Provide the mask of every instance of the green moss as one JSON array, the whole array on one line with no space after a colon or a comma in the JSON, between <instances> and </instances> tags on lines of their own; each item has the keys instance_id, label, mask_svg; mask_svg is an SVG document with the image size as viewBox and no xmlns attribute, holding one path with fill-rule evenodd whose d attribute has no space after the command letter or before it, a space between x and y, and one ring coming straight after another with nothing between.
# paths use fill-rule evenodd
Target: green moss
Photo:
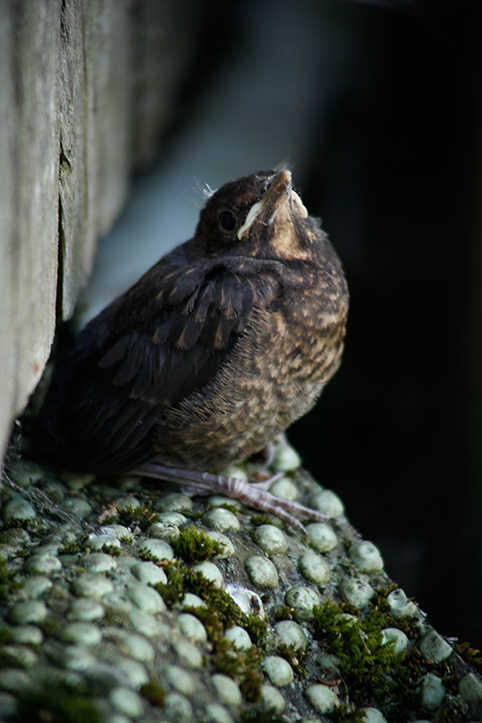
<instances>
[{"instance_id":1,"label":"green moss","mask_svg":"<svg viewBox=\"0 0 482 723\"><path fill-rule=\"evenodd\" d=\"M247 631L252 641L259 646L264 644L264 639L267 632L267 623L256 614L252 613L245 616L245 617L241 624Z\"/></svg>"},{"instance_id":2,"label":"green moss","mask_svg":"<svg viewBox=\"0 0 482 723\"><path fill-rule=\"evenodd\" d=\"M460 643L456 643L454 646L455 651L467 662L473 665L477 666L481 666L482 662L481 651L475 648L472 648L468 642L462 642Z\"/></svg>"},{"instance_id":3,"label":"green moss","mask_svg":"<svg viewBox=\"0 0 482 723\"><path fill-rule=\"evenodd\" d=\"M214 583L206 578L200 573L189 568L181 561L172 561L163 565L168 578L168 583L155 585L169 607L176 605L182 598L186 592L194 593L203 599L205 606L187 609L204 624L212 647L211 662L215 670L235 678L247 700L254 701L259 700L261 685L265 679L260 666L262 658L260 651L253 646L247 651L239 651L224 636L225 629L234 625L239 625L245 628L255 644L261 644L267 632L267 623L255 614L246 615L226 592L217 588Z\"/></svg>"},{"instance_id":4,"label":"green moss","mask_svg":"<svg viewBox=\"0 0 482 723\"><path fill-rule=\"evenodd\" d=\"M330 720L334 723L365 723L367 715L365 711L361 710L349 710L348 706L344 705L339 705L333 713L330 714Z\"/></svg>"},{"instance_id":5,"label":"green moss","mask_svg":"<svg viewBox=\"0 0 482 723\"><path fill-rule=\"evenodd\" d=\"M464 723L465 721L472 720L472 717L469 713L469 705L459 697L446 696L441 707L437 712L436 723ZM426 711L426 716L430 717L430 712Z\"/></svg>"},{"instance_id":6,"label":"green moss","mask_svg":"<svg viewBox=\"0 0 482 723\"><path fill-rule=\"evenodd\" d=\"M127 506L117 510L117 515L112 521L124 525L125 527L138 526L141 531L145 532L151 525L159 520L159 514L155 512L148 506L141 505L140 507ZM112 524L112 522L104 521L104 524Z\"/></svg>"},{"instance_id":7,"label":"green moss","mask_svg":"<svg viewBox=\"0 0 482 723\"><path fill-rule=\"evenodd\" d=\"M387 596L396 586L390 586L385 589L378 589L371 602L367 612L363 614L344 603L337 605L330 603L314 608L314 620L311 626L315 637L326 651L337 656L340 680L345 687L344 693L349 702L347 706L341 706L329 717L337 723L349 723L359 720L360 711L352 711L353 706L372 705L380 709L390 723L405 723L408 716L424 718L433 716L421 707L420 680L430 671L442 678L447 694L437 713L437 723L462 723L467 707L458 695L459 674L451 661L445 660L436 664L423 659L418 648L421 637L420 627L416 617L393 618ZM382 630L387 627L395 627L405 632L411 642L405 652L395 653L393 642L382 644ZM347 612L355 616L356 620L343 618L341 612Z\"/></svg>"},{"instance_id":8,"label":"green moss","mask_svg":"<svg viewBox=\"0 0 482 723\"><path fill-rule=\"evenodd\" d=\"M273 520L269 515L265 514L261 514L257 515L254 515L250 517L250 522L251 522L253 526L257 527L266 524L273 524Z\"/></svg>"},{"instance_id":9,"label":"green moss","mask_svg":"<svg viewBox=\"0 0 482 723\"><path fill-rule=\"evenodd\" d=\"M297 610L291 607L286 605L276 610L274 616L276 622L287 620L298 622L298 614Z\"/></svg>"},{"instance_id":10,"label":"green moss","mask_svg":"<svg viewBox=\"0 0 482 723\"><path fill-rule=\"evenodd\" d=\"M74 540L65 544L62 548L59 549L58 554L61 555L73 555L81 552L81 546L78 541Z\"/></svg>"},{"instance_id":11,"label":"green moss","mask_svg":"<svg viewBox=\"0 0 482 723\"><path fill-rule=\"evenodd\" d=\"M119 516L117 515L112 515L114 514L103 517L102 522L103 525L108 525L117 524L119 521Z\"/></svg>"},{"instance_id":12,"label":"green moss","mask_svg":"<svg viewBox=\"0 0 482 723\"><path fill-rule=\"evenodd\" d=\"M177 562L169 562L162 566L168 577L168 583L158 583L155 587L163 598L166 605L170 608L180 602L185 592L188 591L185 587L184 576L184 566ZM144 559L152 559L157 562L157 558L154 559L148 552L149 557L141 555L145 551L141 550L138 555Z\"/></svg>"},{"instance_id":13,"label":"green moss","mask_svg":"<svg viewBox=\"0 0 482 723\"><path fill-rule=\"evenodd\" d=\"M297 649L293 646L286 645L285 643L280 643L276 649L276 654L286 660L292 668L295 675L300 679L304 679L308 676L308 672L306 664L310 656L309 650L304 651Z\"/></svg>"},{"instance_id":14,"label":"green moss","mask_svg":"<svg viewBox=\"0 0 482 723\"><path fill-rule=\"evenodd\" d=\"M21 585L12 578L7 569L6 564L4 560L0 558L0 597L5 599L8 598L12 591L17 590Z\"/></svg>"},{"instance_id":15,"label":"green moss","mask_svg":"<svg viewBox=\"0 0 482 723\"><path fill-rule=\"evenodd\" d=\"M421 640L422 636L419 620L416 616L404 616L401 618L394 618L391 611L391 608L387 600L388 595L399 587L393 583L385 588L377 588L373 597L370 601L370 612L372 619L376 619L381 628L388 627L394 627L404 632L411 641L418 645ZM353 614L358 614L356 610L347 604L343 606L344 611Z\"/></svg>"},{"instance_id":16,"label":"green moss","mask_svg":"<svg viewBox=\"0 0 482 723\"><path fill-rule=\"evenodd\" d=\"M87 693L85 687L72 688L66 685L58 685L47 687L40 692L31 692L23 694L19 697L18 714L12 719L17 722L29 723L100 723L102 717L96 707L95 702Z\"/></svg>"},{"instance_id":17,"label":"green moss","mask_svg":"<svg viewBox=\"0 0 482 723\"><path fill-rule=\"evenodd\" d=\"M251 702L255 702L259 700L261 696L261 687L264 682L264 676L261 669L262 657L254 646L245 651L241 651L234 646L233 643L223 638L216 645L214 657L214 667L217 672L227 675L235 680L239 685L241 691L246 699Z\"/></svg>"},{"instance_id":18,"label":"green moss","mask_svg":"<svg viewBox=\"0 0 482 723\"><path fill-rule=\"evenodd\" d=\"M224 591L216 587L213 581L209 580L200 573L187 567L184 563L177 561L170 561L163 566L168 578L168 584L157 584L155 588L159 591L167 605L171 607L182 599L185 592L191 592L201 597L209 608L210 607L219 615L222 625L227 627L237 624L254 626L250 616L244 614L231 597ZM200 615L200 609L195 609L195 615Z\"/></svg>"},{"instance_id":19,"label":"green moss","mask_svg":"<svg viewBox=\"0 0 482 723\"><path fill-rule=\"evenodd\" d=\"M9 643L11 639L11 629L4 624L2 622L0 625L0 648L5 645Z\"/></svg>"},{"instance_id":20,"label":"green moss","mask_svg":"<svg viewBox=\"0 0 482 723\"><path fill-rule=\"evenodd\" d=\"M262 708L255 707L247 708L242 707L240 720L244 723L286 723L286 717L271 710L266 710Z\"/></svg>"},{"instance_id":21,"label":"green moss","mask_svg":"<svg viewBox=\"0 0 482 723\"><path fill-rule=\"evenodd\" d=\"M196 608L191 611L209 625L217 626L214 616L218 616L221 627L230 627L234 625L240 625L247 630L252 639L258 641L266 635L267 624L257 615L252 614L248 615L243 612L228 593L216 587L214 583L199 572L192 570L183 563L178 561L165 563L164 568L168 578L167 584L159 583L156 588L163 598L168 607L172 607L181 600L186 592L192 592L202 598L206 604L206 608ZM208 618L210 613L213 617L212 624Z\"/></svg>"},{"instance_id":22,"label":"green moss","mask_svg":"<svg viewBox=\"0 0 482 723\"><path fill-rule=\"evenodd\" d=\"M165 699L166 693L162 686L158 683L154 681L149 681L140 688L140 692L143 697L147 700L154 706L159 707L163 707L165 703Z\"/></svg>"},{"instance_id":23,"label":"green moss","mask_svg":"<svg viewBox=\"0 0 482 723\"><path fill-rule=\"evenodd\" d=\"M151 561L157 564L159 563L159 557L151 552L147 549L140 549L137 553L138 558L143 561Z\"/></svg>"},{"instance_id":24,"label":"green moss","mask_svg":"<svg viewBox=\"0 0 482 723\"><path fill-rule=\"evenodd\" d=\"M336 655L339 660L338 667L350 701L356 705L365 705L370 704L380 708L389 721L406 721L407 711L416 708L418 696L417 691L417 682L423 673L420 655L416 649L395 654L393 642L382 643L382 628L393 627L394 621L376 601L364 618L348 619L341 615L343 608L332 603L314 607L314 620L312 626L315 637L329 653Z\"/></svg>"},{"instance_id":25,"label":"green moss","mask_svg":"<svg viewBox=\"0 0 482 723\"><path fill-rule=\"evenodd\" d=\"M38 622L37 625L42 631L46 637L58 637L61 630L65 627L65 622L61 617L50 615L44 619Z\"/></svg>"},{"instance_id":26,"label":"green moss","mask_svg":"<svg viewBox=\"0 0 482 723\"><path fill-rule=\"evenodd\" d=\"M191 526L181 530L178 538L171 536L170 541L177 557L181 557L186 563L191 564L202 562L222 553L225 547L223 544L211 539L201 530L195 526Z\"/></svg>"},{"instance_id":27,"label":"green moss","mask_svg":"<svg viewBox=\"0 0 482 723\"><path fill-rule=\"evenodd\" d=\"M122 553L122 549L121 548L111 544L104 544L102 547L102 551L103 553L111 555L112 557L116 557L120 555Z\"/></svg>"},{"instance_id":28,"label":"green moss","mask_svg":"<svg viewBox=\"0 0 482 723\"><path fill-rule=\"evenodd\" d=\"M223 504L215 506L211 506L211 508L213 508L220 507L229 511L235 515L239 515L240 510L237 506L228 502L224 502Z\"/></svg>"}]
</instances>

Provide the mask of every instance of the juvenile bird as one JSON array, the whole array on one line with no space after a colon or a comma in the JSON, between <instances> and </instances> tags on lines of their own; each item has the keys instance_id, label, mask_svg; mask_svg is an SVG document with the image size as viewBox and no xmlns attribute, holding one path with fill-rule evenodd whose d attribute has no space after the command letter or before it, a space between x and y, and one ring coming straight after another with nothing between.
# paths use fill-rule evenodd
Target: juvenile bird
<instances>
[{"instance_id":1,"label":"juvenile bird","mask_svg":"<svg viewBox=\"0 0 482 723\"><path fill-rule=\"evenodd\" d=\"M106 476L130 472L224 493L257 508L272 512L303 530L293 514L321 520L321 513L271 495L264 484L251 484L209 473L260 451L315 404L323 388L340 365L348 306L348 291L341 264L318 220L310 217L298 194L293 189L289 170L255 172L223 186L206 200L194 236L163 257L131 289L116 299L83 329L74 347L56 368L40 417L57 460L70 468Z\"/></svg>"}]
</instances>

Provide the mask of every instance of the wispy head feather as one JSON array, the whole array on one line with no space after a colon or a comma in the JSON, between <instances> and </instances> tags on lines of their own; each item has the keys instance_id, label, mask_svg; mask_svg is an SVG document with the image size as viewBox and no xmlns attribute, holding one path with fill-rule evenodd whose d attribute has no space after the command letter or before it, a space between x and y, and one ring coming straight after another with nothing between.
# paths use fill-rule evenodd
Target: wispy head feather
<instances>
[{"instance_id":1,"label":"wispy head feather","mask_svg":"<svg viewBox=\"0 0 482 723\"><path fill-rule=\"evenodd\" d=\"M203 184L196 180L194 185L192 189L191 199L194 204L199 208L203 207L208 199L215 193L216 189L212 190L207 183Z\"/></svg>"}]
</instances>

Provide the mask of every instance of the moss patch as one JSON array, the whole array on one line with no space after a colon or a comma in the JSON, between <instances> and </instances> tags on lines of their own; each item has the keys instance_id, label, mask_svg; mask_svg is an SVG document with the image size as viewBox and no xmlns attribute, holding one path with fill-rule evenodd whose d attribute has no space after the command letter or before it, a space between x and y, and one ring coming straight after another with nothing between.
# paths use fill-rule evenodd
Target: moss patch
<instances>
[{"instance_id":1,"label":"moss patch","mask_svg":"<svg viewBox=\"0 0 482 723\"><path fill-rule=\"evenodd\" d=\"M304 651L297 649L292 645L287 645L284 643L280 643L276 649L276 654L286 660L292 668L295 675L302 680L308 676L308 672L306 664L310 656L310 651L308 650Z\"/></svg>"},{"instance_id":2,"label":"moss patch","mask_svg":"<svg viewBox=\"0 0 482 723\"><path fill-rule=\"evenodd\" d=\"M47 687L39 693L27 693L22 695L19 700L18 714L12 719L17 722L32 723L100 723L101 716L93 701L82 687L75 689L65 685Z\"/></svg>"},{"instance_id":3,"label":"moss patch","mask_svg":"<svg viewBox=\"0 0 482 723\"><path fill-rule=\"evenodd\" d=\"M4 560L0 558L0 597L4 599L8 598L12 591L17 590L21 585L12 578L9 573L7 569L6 564Z\"/></svg>"},{"instance_id":4,"label":"moss patch","mask_svg":"<svg viewBox=\"0 0 482 723\"><path fill-rule=\"evenodd\" d=\"M394 652L394 642L382 643L382 628L395 626L395 620L375 601L364 618L358 614L355 620L341 614L346 611L341 606L330 603L314 607L314 620L312 626L315 638L320 641L325 649L339 659L338 667L341 679L351 702L358 706L367 705L376 705L390 721L403 723L406 719L407 710L416 710L418 699L417 683L425 672L420 654L415 647L399 653Z\"/></svg>"},{"instance_id":5,"label":"moss patch","mask_svg":"<svg viewBox=\"0 0 482 723\"><path fill-rule=\"evenodd\" d=\"M154 681L149 681L140 688L140 694L154 706L159 707L163 707L165 703L165 698L166 694L164 688L158 683Z\"/></svg>"},{"instance_id":6,"label":"moss patch","mask_svg":"<svg viewBox=\"0 0 482 723\"><path fill-rule=\"evenodd\" d=\"M224 549L223 544L209 538L203 531L196 527L192 526L181 530L178 538L171 536L170 542L177 557L181 557L187 564L194 564L209 560L213 557L222 553Z\"/></svg>"},{"instance_id":7,"label":"moss patch","mask_svg":"<svg viewBox=\"0 0 482 723\"><path fill-rule=\"evenodd\" d=\"M238 625L245 628L255 644L262 643L267 631L267 623L255 614L245 614L225 591L219 589L200 573L189 568L183 562L173 561L163 565L168 578L168 584L159 584L155 586L169 607L176 605L182 598L186 592L191 592L202 598L206 605L202 607L184 608L194 615L204 624L213 650L211 660L213 670L224 673L237 681L243 693L247 699L254 702L260 698L260 690L264 680L264 675L261 669L262 653L254 646L246 651L240 651L229 641L224 636L225 629L234 625Z\"/></svg>"},{"instance_id":8,"label":"moss patch","mask_svg":"<svg viewBox=\"0 0 482 723\"><path fill-rule=\"evenodd\" d=\"M149 505L142 505L138 507L130 506L126 506L121 509L117 509L115 514L107 516L103 522L104 525L116 523L121 524L128 528L133 527L137 527L144 533L151 525L159 520L159 514L151 509Z\"/></svg>"}]
</instances>

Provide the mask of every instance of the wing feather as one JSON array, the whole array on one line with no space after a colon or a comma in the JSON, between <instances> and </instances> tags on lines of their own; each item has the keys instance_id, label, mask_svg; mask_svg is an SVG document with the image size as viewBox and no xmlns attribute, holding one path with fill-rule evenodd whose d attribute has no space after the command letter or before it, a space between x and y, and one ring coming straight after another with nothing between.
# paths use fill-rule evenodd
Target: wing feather
<instances>
[{"instance_id":1,"label":"wing feather","mask_svg":"<svg viewBox=\"0 0 482 723\"><path fill-rule=\"evenodd\" d=\"M151 441L156 422L172 406L206 384L216 375L230 351L239 343L249 321L253 306L268 308L280 293L279 275L270 272L263 275L250 269L235 270L223 264L205 263L192 266L167 264L165 260L150 270L141 281L92 321L80 335L76 346L62 365L49 393L46 405L47 424L68 450L77 467L108 474L128 471L156 456Z\"/></svg>"}]
</instances>

